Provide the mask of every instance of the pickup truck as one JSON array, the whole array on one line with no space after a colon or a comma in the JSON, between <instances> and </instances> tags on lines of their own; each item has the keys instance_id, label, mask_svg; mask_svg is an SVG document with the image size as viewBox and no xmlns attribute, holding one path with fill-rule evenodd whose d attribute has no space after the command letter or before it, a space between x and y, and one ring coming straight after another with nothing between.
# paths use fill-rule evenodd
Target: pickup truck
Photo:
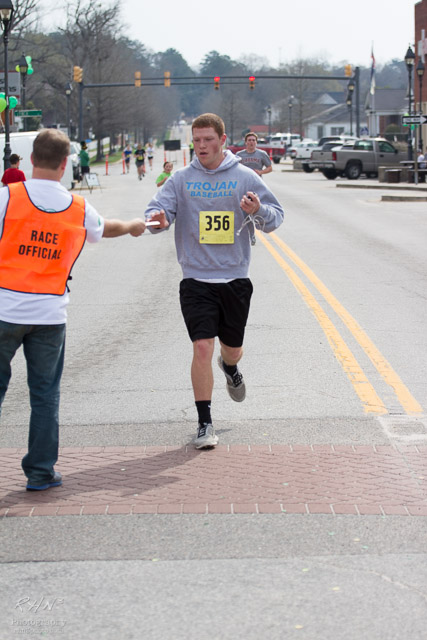
<instances>
[{"instance_id":1,"label":"pickup truck","mask_svg":"<svg viewBox=\"0 0 427 640\"><path fill-rule=\"evenodd\" d=\"M318 142L316 146L316 151L329 151L335 147L344 145L348 146L352 146L359 139L353 136L333 135L335 136L326 136L321 138ZM312 159L314 148L308 158L303 159L302 163L302 168L304 172L309 173L313 172L317 167L312 165ZM315 160L316 162L320 159L315 153Z\"/></svg>"},{"instance_id":2,"label":"pickup truck","mask_svg":"<svg viewBox=\"0 0 427 640\"><path fill-rule=\"evenodd\" d=\"M266 152L276 165L278 164L282 158L285 159L286 155L286 148L284 145L280 147L273 146L266 142L258 139L257 148L262 150ZM232 144L227 147L232 153L237 153L237 152L246 148L243 141L237 144Z\"/></svg>"},{"instance_id":3,"label":"pickup truck","mask_svg":"<svg viewBox=\"0 0 427 640\"><path fill-rule=\"evenodd\" d=\"M390 166L398 164L407 157L407 152L399 151L387 140L381 138L359 139L351 146L344 145L326 150L325 148L313 150L310 165L313 169L318 168L327 179L333 180L338 176L345 176L349 179L358 179L362 173L369 177L377 177L379 166Z\"/></svg>"}]
</instances>

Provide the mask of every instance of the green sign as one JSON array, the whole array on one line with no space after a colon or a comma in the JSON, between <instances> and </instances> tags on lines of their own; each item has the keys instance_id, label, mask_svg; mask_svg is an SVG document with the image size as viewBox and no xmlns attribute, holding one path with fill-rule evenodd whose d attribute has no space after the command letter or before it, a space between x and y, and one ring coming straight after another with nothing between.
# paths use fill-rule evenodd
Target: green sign
<instances>
[{"instance_id":1,"label":"green sign","mask_svg":"<svg viewBox=\"0 0 427 640\"><path fill-rule=\"evenodd\" d=\"M42 111L40 110L23 110L19 111L17 110L14 112L16 116L21 117L31 117L42 116Z\"/></svg>"}]
</instances>

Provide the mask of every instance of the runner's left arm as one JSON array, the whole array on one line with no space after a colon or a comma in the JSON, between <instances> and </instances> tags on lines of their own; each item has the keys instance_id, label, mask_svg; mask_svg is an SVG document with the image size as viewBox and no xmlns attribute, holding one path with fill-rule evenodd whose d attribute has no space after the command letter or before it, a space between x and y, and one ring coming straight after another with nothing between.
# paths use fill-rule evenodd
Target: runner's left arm
<instances>
[{"instance_id":1,"label":"runner's left arm","mask_svg":"<svg viewBox=\"0 0 427 640\"><path fill-rule=\"evenodd\" d=\"M284 212L283 208L277 199L261 178L254 179L248 190L242 197L240 205L243 211L248 215L256 215L262 217L264 221L263 231L269 233L275 230L282 224L284 217Z\"/></svg>"}]
</instances>

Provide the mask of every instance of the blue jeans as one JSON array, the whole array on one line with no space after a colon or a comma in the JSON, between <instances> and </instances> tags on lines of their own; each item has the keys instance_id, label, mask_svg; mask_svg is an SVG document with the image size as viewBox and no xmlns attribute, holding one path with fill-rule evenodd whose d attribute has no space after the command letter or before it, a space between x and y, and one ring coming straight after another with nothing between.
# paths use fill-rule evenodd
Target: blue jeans
<instances>
[{"instance_id":1,"label":"blue jeans","mask_svg":"<svg viewBox=\"0 0 427 640\"><path fill-rule=\"evenodd\" d=\"M22 460L22 467L30 484L39 485L51 480L58 457L60 383L63 370L66 328L66 324L52 325L33 325L13 324L0 320L0 410L11 376L11 362L18 349L22 344L27 365L27 379L30 395L31 412L29 430L28 452Z\"/></svg>"}]
</instances>

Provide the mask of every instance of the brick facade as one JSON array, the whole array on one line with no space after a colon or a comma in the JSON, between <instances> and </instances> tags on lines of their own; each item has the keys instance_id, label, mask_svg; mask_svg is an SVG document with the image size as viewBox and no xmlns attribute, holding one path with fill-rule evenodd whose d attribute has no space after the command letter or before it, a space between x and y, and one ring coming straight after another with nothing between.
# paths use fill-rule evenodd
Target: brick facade
<instances>
[{"instance_id":1,"label":"brick facade","mask_svg":"<svg viewBox=\"0 0 427 640\"><path fill-rule=\"evenodd\" d=\"M420 101L419 81L417 76L416 69L419 59L419 43L422 37L422 31L424 28L425 34L425 39L424 48L425 54L424 63L426 67L426 70L423 77L421 102L425 103L427 100L427 0L422 0L415 5L415 51L416 57L415 62L413 79L414 83L414 94L416 106Z\"/></svg>"}]
</instances>

